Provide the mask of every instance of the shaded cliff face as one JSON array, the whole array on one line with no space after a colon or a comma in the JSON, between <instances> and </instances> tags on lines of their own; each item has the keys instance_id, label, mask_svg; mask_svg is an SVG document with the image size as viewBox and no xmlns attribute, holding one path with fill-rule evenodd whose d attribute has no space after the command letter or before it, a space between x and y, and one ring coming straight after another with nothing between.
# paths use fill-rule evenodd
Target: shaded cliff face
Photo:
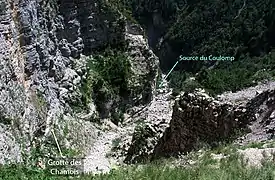
<instances>
[{"instance_id":1,"label":"shaded cliff face","mask_svg":"<svg viewBox=\"0 0 275 180\"><path fill-rule=\"evenodd\" d=\"M274 2L269 0L258 0L244 1L234 0L230 1L216 0L212 1L198 0L194 1L182 0L168 0L164 1L156 0L149 1L143 0L131 0L133 13L138 20L147 28L147 34L151 46L160 59L160 66L163 72L168 72L178 59L179 55L188 56L210 56L208 55L234 56L238 60L247 54L252 57L257 57L268 54L274 47ZM203 63L193 62L183 62L179 64L177 69L195 73L199 71L204 66L210 67L213 63L204 61Z\"/></svg>"},{"instance_id":2,"label":"shaded cliff face","mask_svg":"<svg viewBox=\"0 0 275 180\"><path fill-rule=\"evenodd\" d=\"M16 157L20 154L19 147L22 141L28 148L36 143L37 137L46 142L54 125L60 137L64 135L63 131L65 126L64 122L69 119L73 120L77 117L72 117L74 113L70 106L71 102L77 101L82 95L80 90L82 79L86 78L87 69L86 64L86 56L92 55L96 51L104 49L108 46L115 47L124 45L129 46L129 50L135 46L139 46L140 51L138 55L133 55L131 65L140 64L140 68L147 67L144 71L133 73L133 80L137 80L139 89L147 88L149 93L137 92L131 98L141 97L150 95L155 87L155 82L157 74L157 57L148 49L147 42L143 40L129 45L129 40L136 42L135 37L126 36L126 20L119 12L115 10L105 1L84 0L80 1L62 0L58 1L16 0L3 0L0 6L0 107L0 118L1 132L0 144L4 158ZM94 137L88 125L86 123L87 132L80 131L79 137L71 136L81 141L82 135L88 137L85 145L89 146L89 139ZM92 103L88 113L96 114ZM145 77L148 81L140 81ZM85 146L81 142L78 146ZM73 125L74 129L79 126ZM83 124L78 127L83 128ZM3 163L3 158L0 163Z\"/></svg>"},{"instance_id":3,"label":"shaded cliff face","mask_svg":"<svg viewBox=\"0 0 275 180\"><path fill-rule=\"evenodd\" d=\"M59 9L62 16L62 21L65 27L58 29L58 33L57 35L59 39L65 39L69 42L67 46L77 48L79 46L77 40L80 38L84 46L83 49L83 53L86 55L90 55L93 51L93 49L98 49L106 47L108 45L114 46L118 46L124 42L125 28L125 19L119 12L112 9L110 7L105 1L90 1L86 0L82 1L60 0L57 3L60 4ZM74 53L75 49L70 49L72 54ZM74 54L71 55L77 57Z\"/></svg>"},{"instance_id":4,"label":"shaded cliff face","mask_svg":"<svg viewBox=\"0 0 275 180\"><path fill-rule=\"evenodd\" d=\"M216 0L210 3L207 1L193 1L193 3L188 2L186 7L179 11L176 19L167 32L161 45L158 53L161 63L161 67L164 71L168 71L177 60L179 55L190 56L210 56L208 55L234 56L236 60L242 60L240 57L247 54L252 57L255 56L257 57L268 54L274 46L274 2L267 0L237 1L224 1ZM211 66L211 63L185 62L179 65L180 68L190 72L196 72L200 70L203 65L207 66Z\"/></svg>"}]
</instances>

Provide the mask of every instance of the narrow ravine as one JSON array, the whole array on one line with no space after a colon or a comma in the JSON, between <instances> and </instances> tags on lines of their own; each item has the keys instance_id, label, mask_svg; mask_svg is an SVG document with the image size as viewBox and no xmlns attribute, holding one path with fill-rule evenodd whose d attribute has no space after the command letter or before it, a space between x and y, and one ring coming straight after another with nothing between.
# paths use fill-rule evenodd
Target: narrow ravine
<instances>
[{"instance_id":1,"label":"narrow ravine","mask_svg":"<svg viewBox=\"0 0 275 180\"><path fill-rule=\"evenodd\" d=\"M156 138L161 136L164 131L168 125L171 119L172 115L172 109L174 101L171 98L172 90L168 86L168 82L164 80L163 86L155 91L153 99L150 103L145 106L141 106L132 108L129 112L132 112L125 115L125 119L124 123L117 126L106 119L103 124L104 124L98 132L98 136L89 153L84 160L84 172L100 173L104 173L109 172L112 168L118 166L116 165L122 164L126 154L122 150L115 152L113 152L114 141L119 140L120 144L119 146L124 148L126 151L131 144L132 138L135 128L142 119L143 123L152 126L152 129L156 129ZM151 141L155 143L151 143L148 148L150 149L152 153L157 141L153 140ZM164 75L161 77L164 78Z\"/></svg>"}]
</instances>

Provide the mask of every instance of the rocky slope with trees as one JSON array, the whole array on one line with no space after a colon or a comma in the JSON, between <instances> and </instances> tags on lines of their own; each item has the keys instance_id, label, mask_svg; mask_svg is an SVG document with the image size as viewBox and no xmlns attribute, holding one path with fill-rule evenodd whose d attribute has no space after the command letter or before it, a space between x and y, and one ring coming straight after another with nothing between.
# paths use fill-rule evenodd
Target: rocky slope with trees
<instances>
[{"instance_id":1,"label":"rocky slope with trees","mask_svg":"<svg viewBox=\"0 0 275 180\"><path fill-rule=\"evenodd\" d=\"M232 0L228 1L216 0L210 1L192 0L130 0L126 1L110 0L83 0L79 1L63 0L1 0L0 11L0 164L21 163L28 167L43 169L46 159L61 157L84 157L85 171L100 172L109 172L114 166L153 161L163 157L176 157L207 147L214 148L223 143L237 142L242 145L274 138L275 126L275 101L274 86L275 68L274 43L275 19L274 2L270 0ZM235 61L181 61L168 79L164 79L164 74L170 70L180 55L187 56L233 56Z\"/></svg>"}]
</instances>

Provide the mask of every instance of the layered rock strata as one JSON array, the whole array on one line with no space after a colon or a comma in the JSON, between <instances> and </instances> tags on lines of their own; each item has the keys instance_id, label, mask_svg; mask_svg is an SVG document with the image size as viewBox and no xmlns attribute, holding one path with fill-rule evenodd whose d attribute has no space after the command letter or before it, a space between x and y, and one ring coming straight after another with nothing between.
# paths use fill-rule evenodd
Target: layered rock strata
<instances>
[{"instance_id":1,"label":"layered rock strata","mask_svg":"<svg viewBox=\"0 0 275 180\"><path fill-rule=\"evenodd\" d=\"M273 124L271 120L274 109L274 91L270 90L262 93L247 101L237 105L229 102L219 101L209 96L202 91L197 91L193 93L182 93L177 99L173 108L173 113L169 128L167 128L163 136L155 148L154 153L155 156L166 156L175 155L180 152L188 152L195 149L204 143L215 145L215 143L233 136L243 128L249 128L248 124L254 124L260 122L262 127L268 124ZM270 133L274 135L274 132L271 132L272 126L269 132ZM269 133L266 130L263 134Z\"/></svg>"},{"instance_id":2,"label":"layered rock strata","mask_svg":"<svg viewBox=\"0 0 275 180\"><path fill-rule=\"evenodd\" d=\"M20 154L19 147L23 144L22 148L30 152L32 147L36 147L38 140L40 144L53 139L51 130L55 130L61 144L76 148L71 142L83 142L84 136L86 144L79 144L80 147L92 145L93 133L88 129L93 124L87 125L87 130L80 124L69 130L69 136L65 129L73 124L75 112L71 109L71 104L80 100L82 95L80 89L82 80L86 78L87 71L86 62L87 56L91 55L97 50L102 50L108 46L114 47L131 44L129 51L137 46L139 50L139 58L132 57L132 67L140 62L140 67L145 70L134 74L132 79L140 89L147 89L147 93L137 92L132 95L131 99L142 96L146 99L150 99L150 93L154 88L156 73L155 69L158 59L149 50L147 45L131 35L126 36L126 19L106 1L85 0L75 1L67 0L51 1L24 0L20 1L14 0L2 0L0 7L0 122L1 127L0 136L0 163L4 163L4 159L13 159L17 161ZM91 104L88 113L93 114L95 105ZM89 118L77 118L78 122L90 120ZM66 135L80 140L67 140ZM80 132L74 130L78 127ZM135 43L129 43L126 39ZM146 82L140 81L145 78ZM84 115L80 117L88 117ZM77 135L72 134L77 132Z\"/></svg>"}]
</instances>

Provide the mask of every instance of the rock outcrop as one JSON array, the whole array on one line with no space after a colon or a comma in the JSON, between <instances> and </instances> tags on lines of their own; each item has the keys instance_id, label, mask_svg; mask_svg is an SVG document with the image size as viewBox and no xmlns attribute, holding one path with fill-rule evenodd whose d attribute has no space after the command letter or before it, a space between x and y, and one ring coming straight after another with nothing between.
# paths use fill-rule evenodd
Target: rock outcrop
<instances>
[{"instance_id":1,"label":"rock outcrop","mask_svg":"<svg viewBox=\"0 0 275 180\"><path fill-rule=\"evenodd\" d=\"M249 167L260 167L264 164L261 162L265 162L265 161L269 162L273 160L274 161L275 148L264 148L260 149L256 148L247 148L249 149L242 150L238 150L238 153L242 156L244 160L247 164L245 164Z\"/></svg>"},{"instance_id":2,"label":"rock outcrop","mask_svg":"<svg viewBox=\"0 0 275 180\"><path fill-rule=\"evenodd\" d=\"M123 155L124 155L124 163L133 163L151 159L152 155L153 155L154 149L158 142L169 125L172 116L174 101L172 98L172 89L168 87L168 81L164 80L163 86L155 92L153 96L153 100L147 105L142 107L134 107L130 113L131 116L127 119L130 121L135 123L134 129L132 135L131 139L124 139L122 140L129 143L125 144L127 148L121 148L124 149ZM163 75L162 79L165 77Z\"/></svg>"},{"instance_id":3,"label":"rock outcrop","mask_svg":"<svg viewBox=\"0 0 275 180\"><path fill-rule=\"evenodd\" d=\"M166 129L166 131L156 147L154 153L156 156L161 155L172 155L179 152L187 152L193 150L197 146L199 142L206 142L211 143L217 141L222 138L227 137L232 134L234 129L238 128L243 121L242 115L245 110L237 109L230 104L224 104L216 100L208 95L202 91L198 91L193 93L185 93L180 95L176 101L173 110L173 114L172 119L170 123L170 127Z\"/></svg>"},{"instance_id":4,"label":"rock outcrop","mask_svg":"<svg viewBox=\"0 0 275 180\"><path fill-rule=\"evenodd\" d=\"M246 144L252 142L256 142L263 141L275 138L275 90L270 90L263 92L253 99L248 103L248 106L251 106L254 111L254 121L251 121L248 125L251 132L239 138L238 142L242 144Z\"/></svg>"},{"instance_id":5,"label":"rock outcrop","mask_svg":"<svg viewBox=\"0 0 275 180\"><path fill-rule=\"evenodd\" d=\"M175 155L180 152L188 152L195 149L202 143L206 143L214 145L214 143L233 136L241 129L247 129L249 124L260 123L262 128L267 126L265 125L270 123L270 127L268 131L261 131L263 136L266 138L272 134L274 135L273 129L274 129L272 118L272 113L274 113L274 96L275 98L274 90L269 90L260 94L249 100L237 105L226 101L219 101L209 96L202 91L197 91L193 93L182 93L177 99L174 106L172 119L170 122L170 127L166 129L166 131L153 152L155 156L166 156ZM249 129L253 132L259 130L255 129Z\"/></svg>"},{"instance_id":6,"label":"rock outcrop","mask_svg":"<svg viewBox=\"0 0 275 180\"><path fill-rule=\"evenodd\" d=\"M131 68L132 74L131 78L129 80L128 86L131 91L130 100L133 100L132 104L136 105L141 104L146 104L150 102L153 98L153 92L155 92L158 73L158 69L159 63L158 58L149 47L148 42L145 38L143 31L139 32L135 29L137 29L137 25L133 27L131 26L127 28L126 34L125 38L129 45L127 51L129 55L130 59Z\"/></svg>"}]
</instances>

